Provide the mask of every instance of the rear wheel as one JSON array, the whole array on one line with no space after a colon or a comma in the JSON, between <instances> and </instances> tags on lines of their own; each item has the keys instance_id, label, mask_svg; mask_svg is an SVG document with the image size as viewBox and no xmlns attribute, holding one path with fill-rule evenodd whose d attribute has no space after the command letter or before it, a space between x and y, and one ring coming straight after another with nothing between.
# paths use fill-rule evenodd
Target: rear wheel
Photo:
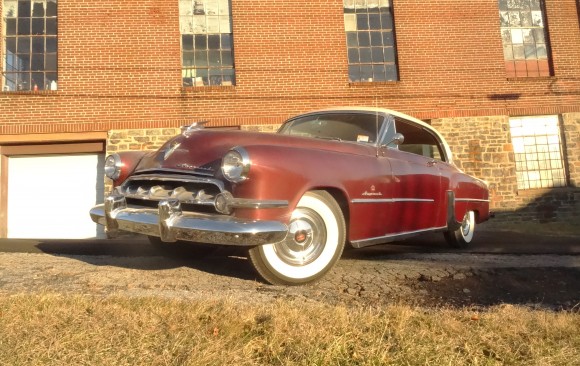
<instances>
[{"instance_id":1,"label":"rear wheel","mask_svg":"<svg viewBox=\"0 0 580 366\"><path fill-rule=\"evenodd\" d=\"M340 207L331 195L325 191L313 191L305 194L300 200L290 219L288 235L285 240L278 243L259 246L250 249L249 254L251 261L259 274L268 282L272 284L297 285L312 282L320 278L333 267L342 254L345 243L345 221Z\"/></svg>"},{"instance_id":2,"label":"rear wheel","mask_svg":"<svg viewBox=\"0 0 580 366\"><path fill-rule=\"evenodd\" d=\"M471 242L473 238L475 227L475 211L468 211L465 215L459 228L453 231L448 231L444 233L445 238L450 246L456 248L464 248L468 247Z\"/></svg>"}]
</instances>

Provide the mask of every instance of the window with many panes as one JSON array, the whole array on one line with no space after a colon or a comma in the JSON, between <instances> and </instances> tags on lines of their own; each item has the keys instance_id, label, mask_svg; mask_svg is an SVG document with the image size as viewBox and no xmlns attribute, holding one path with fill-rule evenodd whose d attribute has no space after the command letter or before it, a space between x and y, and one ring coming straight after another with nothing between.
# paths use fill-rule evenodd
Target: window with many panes
<instances>
[{"instance_id":1,"label":"window with many panes","mask_svg":"<svg viewBox=\"0 0 580 366\"><path fill-rule=\"evenodd\" d=\"M232 40L232 22L230 0L179 0L179 6L182 53L182 74L183 86L233 85L235 81Z\"/></svg>"},{"instance_id":2,"label":"window with many panes","mask_svg":"<svg viewBox=\"0 0 580 366\"><path fill-rule=\"evenodd\" d=\"M551 72L549 60L549 52L543 7L543 0L499 0L500 22L506 71L508 77L527 77L550 76Z\"/></svg>"},{"instance_id":3,"label":"window with many panes","mask_svg":"<svg viewBox=\"0 0 580 366\"><path fill-rule=\"evenodd\" d=\"M548 188L566 186L566 178L562 145L560 135L559 116L534 116L532 117L524 117L510 118L509 122L514 153L515 155L518 189Z\"/></svg>"},{"instance_id":4,"label":"window with many panes","mask_svg":"<svg viewBox=\"0 0 580 366\"><path fill-rule=\"evenodd\" d=\"M24 91L57 90L57 0L3 0L2 9L2 35L4 48L3 55L2 91Z\"/></svg>"},{"instance_id":5,"label":"window with many panes","mask_svg":"<svg viewBox=\"0 0 580 366\"><path fill-rule=\"evenodd\" d=\"M349 78L350 82L394 81L398 80L392 6L391 0L344 0L344 20L348 51Z\"/></svg>"}]
</instances>

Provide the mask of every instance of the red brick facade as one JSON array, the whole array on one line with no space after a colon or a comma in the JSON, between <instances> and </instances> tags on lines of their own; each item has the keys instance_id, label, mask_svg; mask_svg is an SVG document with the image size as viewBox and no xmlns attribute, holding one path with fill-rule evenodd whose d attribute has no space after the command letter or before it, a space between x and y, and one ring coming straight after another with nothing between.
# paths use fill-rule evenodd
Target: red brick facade
<instances>
[{"instance_id":1,"label":"red brick facade","mask_svg":"<svg viewBox=\"0 0 580 366\"><path fill-rule=\"evenodd\" d=\"M378 106L402 111L422 119L467 124L469 132L476 129L481 117L556 114L580 114L580 31L576 0L545 0L546 16L551 49L553 76L532 78L506 78L497 0L475 0L467 2L452 0L393 0L399 81L380 83L349 83L342 0L288 0L248 1L232 0L234 54L236 86L224 86L182 88L178 0L111 1L58 0L58 90L42 92L0 92L0 144L24 143L28 134L53 134L99 132L105 133L111 130L169 128L179 126L195 120L209 120L211 126L278 124L287 116L310 110L334 106L355 105ZM499 129L490 139L509 150L509 130ZM577 166L570 176L571 185L578 185L580 170ZM569 118L565 129L578 129L578 118ZM485 179L496 171L479 169L473 172ZM466 141L453 138L452 149L461 150ZM567 153L578 154L577 146ZM462 162L469 172L469 162ZM439 128L446 131L444 122Z\"/></svg>"}]
</instances>

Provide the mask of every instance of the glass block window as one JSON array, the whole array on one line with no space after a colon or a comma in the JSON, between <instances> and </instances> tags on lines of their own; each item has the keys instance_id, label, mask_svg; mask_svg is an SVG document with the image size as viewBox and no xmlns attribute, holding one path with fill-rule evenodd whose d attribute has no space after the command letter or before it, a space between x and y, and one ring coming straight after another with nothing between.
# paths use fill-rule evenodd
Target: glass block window
<instances>
[{"instance_id":1,"label":"glass block window","mask_svg":"<svg viewBox=\"0 0 580 366\"><path fill-rule=\"evenodd\" d=\"M397 81L398 77L392 8L391 0L344 0L344 19L347 42L349 73L349 82Z\"/></svg>"},{"instance_id":2,"label":"glass block window","mask_svg":"<svg viewBox=\"0 0 580 366\"><path fill-rule=\"evenodd\" d=\"M529 77L550 76L551 72L549 60L549 50L547 44L547 32L545 26L543 0L499 0L500 23L507 77Z\"/></svg>"},{"instance_id":3,"label":"glass block window","mask_svg":"<svg viewBox=\"0 0 580 366\"><path fill-rule=\"evenodd\" d=\"M182 74L183 86L233 85L235 81L233 54L231 5L229 0L179 0L182 59Z\"/></svg>"},{"instance_id":4,"label":"glass block window","mask_svg":"<svg viewBox=\"0 0 580 366\"><path fill-rule=\"evenodd\" d=\"M2 91L24 91L57 90L57 0L3 0L2 7L2 34L4 50L3 57Z\"/></svg>"},{"instance_id":5,"label":"glass block window","mask_svg":"<svg viewBox=\"0 0 580 366\"><path fill-rule=\"evenodd\" d=\"M533 117L525 117L509 118L512 141L515 157L518 189L548 188L555 187L561 187L566 185L566 178L558 116L537 116Z\"/></svg>"}]
</instances>

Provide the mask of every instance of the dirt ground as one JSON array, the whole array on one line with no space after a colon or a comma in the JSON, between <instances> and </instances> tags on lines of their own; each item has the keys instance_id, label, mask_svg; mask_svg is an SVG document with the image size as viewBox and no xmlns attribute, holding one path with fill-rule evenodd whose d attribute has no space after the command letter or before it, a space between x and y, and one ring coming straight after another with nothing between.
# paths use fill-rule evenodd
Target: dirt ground
<instances>
[{"instance_id":1,"label":"dirt ground","mask_svg":"<svg viewBox=\"0 0 580 366\"><path fill-rule=\"evenodd\" d=\"M35 245L36 251L14 250L0 252L0 294L5 295L26 292L55 292L110 296L157 296L187 298L225 297L247 302L288 299L363 306L377 306L400 302L428 307L482 307L501 303L516 304L553 309L579 309L580 303L580 258L577 254L552 254L460 253L441 251L406 252L405 248L386 246L347 251L334 269L316 284L297 287L272 286L260 281L242 249L221 248L207 258L196 258L185 250L174 250L164 253L158 252L145 242L124 246L118 243L109 252L105 246L95 252L85 251L74 245L72 251L45 244Z\"/></svg>"}]
</instances>

